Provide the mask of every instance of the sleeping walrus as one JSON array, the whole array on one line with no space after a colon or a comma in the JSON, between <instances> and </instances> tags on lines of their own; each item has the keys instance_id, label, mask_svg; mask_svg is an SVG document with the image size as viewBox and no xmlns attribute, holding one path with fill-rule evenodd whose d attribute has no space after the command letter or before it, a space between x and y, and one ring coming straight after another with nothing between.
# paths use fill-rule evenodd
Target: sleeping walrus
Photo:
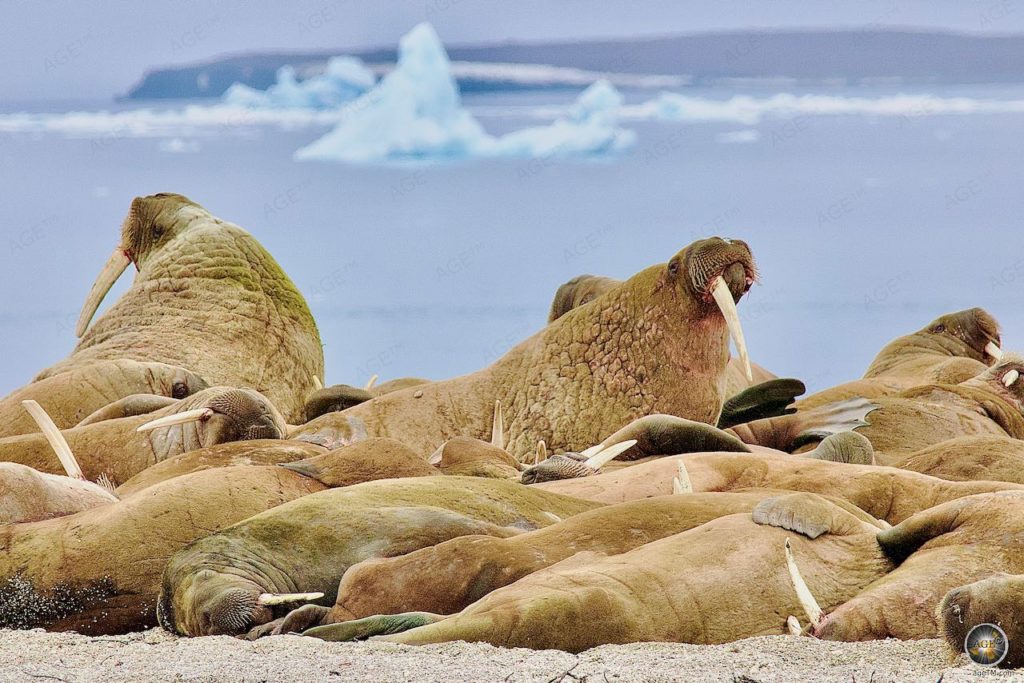
<instances>
[{"instance_id":1,"label":"sleeping walrus","mask_svg":"<svg viewBox=\"0 0 1024 683\"><path fill-rule=\"evenodd\" d=\"M382 640L415 645L459 640L490 643L501 647L553 648L575 653L600 645L649 641L713 644L759 635L787 633L787 616L804 613L800 595L785 567L792 561L822 606L837 606L855 595L861 587L882 576L893 567L874 539L880 527L864 513L806 493L764 500L752 513L731 514L617 555L603 556L585 552L493 591L455 615L445 617L423 613L377 617L311 628L303 634L336 641L416 627ZM788 528L765 525L782 523Z\"/></svg>"},{"instance_id":2,"label":"sleeping walrus","mask_svg":"<svg viewBox=\"0 0 1024 683\"><path fill-rule=\"evenodd\" d=\"M753 257L746 243L713 238L695 242L664 263L644 270L601 297L601 305L585 305L570 312L519 345L489 367L467 376L393 392L338 413L330 413L310 422L297 433L304 438L338 430L353 430L353 422L368 435L396 438L418 451L428 453L455 435L486 439L490 432L491 405L500 400L505 412L509 451L521 459L542 439L553 451L586 449L608 433L645 414L660 412L714 424L722 409L730 332L736 340L741 359L748 362L735 304L752 285L756 274Z\"/></svg>"}]
</instances>

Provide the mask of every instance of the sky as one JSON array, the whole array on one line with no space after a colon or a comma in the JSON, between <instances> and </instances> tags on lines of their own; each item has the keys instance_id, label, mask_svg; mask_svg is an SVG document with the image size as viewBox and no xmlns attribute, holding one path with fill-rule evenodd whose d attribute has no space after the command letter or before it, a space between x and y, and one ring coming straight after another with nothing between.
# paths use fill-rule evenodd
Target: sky
<instances>
[{"instance_id":1,"label":"sky","mask_svg":"<svg viewBox=\"0 0 1024 683\"><path fill-rule=\"evenodd\" d=\"M261 50L309 50L391 46L415 23L430 20L446 43L490 43L507 40L532 41L602 37L628 37L753 28L892 27L916 27L984 33L1024 33L1024 0L747 0L381 0L254 0L192 1L0 0L0 96L7 101L104 97L126 92L148 68L198 61L225 54Z\"/></svg>"}]
</instances>

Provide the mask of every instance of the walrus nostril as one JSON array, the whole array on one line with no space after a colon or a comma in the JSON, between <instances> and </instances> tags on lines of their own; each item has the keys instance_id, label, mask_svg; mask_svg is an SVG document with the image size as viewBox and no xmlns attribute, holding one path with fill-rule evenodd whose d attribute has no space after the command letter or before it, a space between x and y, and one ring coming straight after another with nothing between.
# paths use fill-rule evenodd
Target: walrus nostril
<instances>
[{"instance_id":1,"label":"walrus nostril","mask_svg":"<svg viewBox=\"0 0 1024 683\"><path fill-rule=\"evenodd\" d=\"M739 262L735 262L730 265L722 272L722 276L728 286L733 297L736 302L750 289L751 280L747 275L747 270L743 263Z\"/></svg>"}]
</instances>

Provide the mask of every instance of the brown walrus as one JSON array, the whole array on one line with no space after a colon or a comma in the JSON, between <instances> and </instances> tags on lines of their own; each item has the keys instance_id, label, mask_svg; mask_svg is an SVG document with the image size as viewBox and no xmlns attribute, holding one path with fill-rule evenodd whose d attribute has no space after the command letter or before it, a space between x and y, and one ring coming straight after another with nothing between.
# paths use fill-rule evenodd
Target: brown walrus
<instances>
[{"instance_id":1,"label":"brown walrus","mask_svg":"<svg viewBox=\"0 0 1024 683\"><path fill-rule=\"evenodd\" d=\"M620 285L622 281L607 277L585 274L574 277L559 287L552 302L548 317L548 323L553 322L572 310L587 304ZM731 397L754 385L775 379L775 375L755 363L750 363L751 375L748 379L746 368L740 359L730 358L726 373L726 382L725 397Z\"/></svg>"},{"instance_id":2,"label":"brown walrus","mask_svg":"<svg viewBox=\"0 0 1024 683\"><path fill-rule=\"evenodd\" d=\"M339 421L349 430L353 422L363 426L367 435L395 438L426 454L455 435L485 439L489 432L490 407L500 400L504 408L509 451L521 459L543 439L552 450L581 450L597 442L601 436L643 415L656 411L714 424L722 409L730 330L743 357L746 353L735 305L756 278L753 258L746 243L713 238L699 241L677 253L667 264L652 266L602 296L602 305L578 307L519 345L489 367L466 376L387 394L339 413L329 413L305 425L297 435L315 437L321 429L332 433Z\"/></svg>"},{"instance_id":3,"label":"brown walrus","mask_svg":"<svg viewBox=\"0 0 1024 683\"><path fill-rule=\"evenodd\" d=\"M508 481L470 477L438 476L376 481L332 490L304 498L253 517L225 531L203 538L177 553L166 566L158 611L162 626L185 635L240 634L275 618L271 606L258 600L262 593L315 594L326 604L332 604L341 576L350 565L371 557L400 554L462 535L483 533L505 535L516 532L497 528L511 526L520 530L538 528L599 506L593 503L533 489Z\"/></svg>"},{"instance_id":4,"label":"brown walrus","mask_svg":"<svg viewBox=\"0 0 1024 683\"><path fill-rule=\"evenodd\" d=\"M207 387L206 382L187 370L162 363L142 362L131 360L110 360L86 364L24 386L0 400L0 437L37 432L37 425L22 408L21 401L36 400L47 412L59 428L73 427L96 411L127 396L143 394L175 399L183 399Z\"/></svg>"},{"instance_id":5,"label":"brown walrus","mask_svg":"<svg viewBox=\"0 0 1024 683\"><path fill-rule=\"evenodd\" d=\"M1024 576L1017 574L1005 574L1001 573L951 590L943 598L938 607L941 634L952 652L958 654L964 652L968 634L973 627L985 624L993 624L1001 628L1006 636L1006 656L997 664L1003 668L1018 668L1024 665L1024 632L1020 615L1024 599Z\"/></svg>"},{"instance_id":6,"label":"brown walrus","mask_svg":"<svg viewBox=\"0 0 1024 683\"><path fill-rule=\"evenodd\" d=\"M115 484L126 481L150 465L187 451L225 442L261 438L282 438L286 428L281 416L266 398L252 390L212 386L168 407L150 414L106 421L65 430L63 434L80 464L85 477L93 480L104 474ZM17 462L45 472L57 473L64 470L43 434L26 434L0 439L0 462ZM139 432L154 424L155 428Z\"/></svg>"},{"instance_id":7,"label":"brown walrus","mask_svg":"<svg viewBox=\"0 0 1024 683\"><path fill-rule=\"evenodd\" d=\"M992 436L973 436L944 441L891 462L891 466L917 472L952 481L973 481L982 480L1010 482L1024 484L1024 441L1008 437Z\"/></svg>"},{"instance_id":8,"label":"brown walrus","mask_svg":"<svg viewBox=\"0 0 1024 683\"><path fill-rule=\"evenodd\" d=\"M43 520L75 513L112 502L117 500L112 493L95 483L62 475L43 473L21 464L0 462L0 525Z\"/></svg>"},{"instance_id":9,"label":"brown walrus","mask_svg":"<svg viewBox=\"0 0 1024 683\"><path fill-rule=\"evenodd\" d=\"M1024 556L1019 551L1024 532L1024 492L1016 490L975 495L950 501L922 511L878 535L878 543L888 556L901 563L895 570L868 586L854 598L834 610L812 629L815 636L832 640L868 640L892 637L903 639L934 638L940 634L940 618L948 625L950 614L938 612L937 608L948 592L957 587L1001 573L1024 573ZM954 599L947 606L961 602Z\"/></svg>"},{"instance_id":10,"label":"brown walrus","mask_svg":"<svg viewBox=\"0 0 1024 683\"><path fill-rule=\"evenodd\" d=\"M428 384L429 380L411 377L394 379L377 385L375 374L364 387L356 387L351 385L341 384L329 386L315 391L306 399L304 410L304 421L309 421L326 413L342 411L370 400L375 397L412 387Z\"/></svg>"},{"instance_id":11,"label":"brown walrus","mask_svg":"<svg viewBox=\"0 0 1024 683\"><path fill-rule=\"evenodd\" d=\"M485 642L504 647L553 648L576 653L599 645L650 641L713 644L759 635L787 633L787 616L801 613L802 603L792 580L783 569L794 557L805 582L824 605L840 605L893 566L874 540L879 528L863 513L805 493L768 499L761 514L741 513L717 518L697 527L610 557L585 552L493 591L452 617L425 614L382 616L313 628L303 634L333 640L385 633L417 623L425 624L382 640L415 645L459 640ZM793 528L814 528L806 535L753 521L758 518L770 524L783 517ZM810 516L807 524L792 524L794 519Z\"/></svg>"},{"instance_id":12,"label":"brown walrus","mask_svg":"<svg viewBox=\"0 0 1024 683\"><path fill-rule=\"evenodd\" d=\"M305 301L286 274L252 235L236 225L220 220L183 195L162 193L134 199L122 227L120 240L89 293L75 331L81 338L70 357L41 372L36 379L44 379L93 362L125 359L164 363L186 369L212 384L251 387L269 397L290 422L301 421L304 400L323 377L323 353L318 331ZM92 326L88 325L111 286L131 263L139 270L131 287Z\"/></svg>"},{"instance_id":13,"label":"brown walrus","mask_svg":"<svg viewBox=\"0 0 1024 683\"><path fill-rule=\"evenodd\" d=\"M983 309L973 308L943 315L916 332L897 338L889 343L878 353L861 379L829 388L800 400L796 405L799 410L856 397L871 399L896 393L919 385L930 384L957 384L976 376L1002 357L998 322Z\"/></svg>"}]
</instances>

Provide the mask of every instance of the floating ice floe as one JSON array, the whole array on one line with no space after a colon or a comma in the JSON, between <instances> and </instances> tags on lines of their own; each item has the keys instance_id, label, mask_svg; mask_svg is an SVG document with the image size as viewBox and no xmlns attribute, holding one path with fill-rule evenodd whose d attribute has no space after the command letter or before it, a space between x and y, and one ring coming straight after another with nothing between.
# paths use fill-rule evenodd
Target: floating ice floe
<instances>
[{"instance_id":1,"label":"floating ice floe","mask_svg":"<svg viewBox=\"0 0 1024 683\"><path fill-rule=\"evenodd\" d=\"M491 136L463 105L447 54L438 36L429 24L422 23L401 38L397 65L376 87L342 109L339 121L333 130L295 153L295 159L374 163L393 161L429 161L500 157L588 156L605 154L625 149L635 142L635 133L617 126L616 112L623 102L621 96L610 83L599 81L585 91L567 115L547 125L526 128L501 136Z\"/></svg>"},{"instance_id":2,"label":"floating ice floe","mask_svg":"<svg viewBox=\"0 0 1024 683\"><path fill-rule=\"evenodd\" d=\"M284 109L293 108L316 109L332 109L355 99L371 89L377 81L373 73L362 61L354 57L342 56L330 58L323 73L299 82L293 66L283 66L277 71L276 82L264 91L238 83L233 84L221 97L225 104L251 108Z\"/></svg>"}]
</instances>

